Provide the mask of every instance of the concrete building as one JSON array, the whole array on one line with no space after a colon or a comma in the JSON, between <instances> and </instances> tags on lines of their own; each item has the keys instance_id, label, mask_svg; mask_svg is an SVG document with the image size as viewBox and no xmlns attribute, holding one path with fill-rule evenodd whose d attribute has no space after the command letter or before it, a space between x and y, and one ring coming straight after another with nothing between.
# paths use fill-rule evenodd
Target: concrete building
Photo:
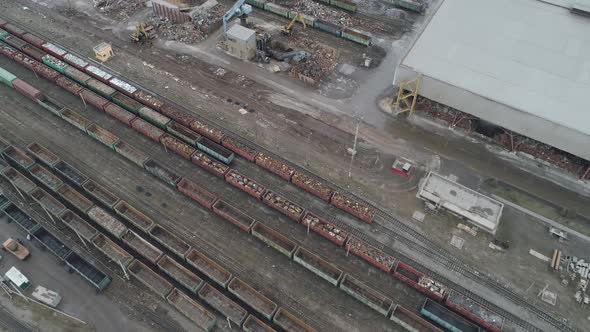
<instances>
[{"instance_id":1,"label":"concrete building","mask_svg":"<svg viewBox=\"0 0 590 332\"><path fill-rule=\"evenodd\" d=\"M560 149L590 161L590 114L588 99L590 92L590 17L580 14L584 7L578 4L578 9L571 9L575 0L444 0L424 30L398 66L394 80L394 84L421 76L420 95L477 117L488 122Z\"/></svg>"},{"instance_id":2,"label":"concrete building","mask_svg":"<svg viewBox=\"0 0 590 332\"><path fill-rule=\"evenodd\" d=\"M246 28L238 24L236 24L230 28L227 33L227 39L226 43L228 47L228 51L233 55L241 59L246 60L250 60L254 58L256 53L256 33L254 30Z\"/></svg>"},{"instance_id":3,"label":"concrete building","mask_svg":"<svg viewBox=\"0 0 590 332\"><path fill-rule=\"evenodd\" d=\"M418 190L417 197L430 203L432 211L442 208L464 219L470 223L490 233L495 234L499 225L503 210L504 205L500 202L479 193L431 171L422 181Z\"/></svg>"}]
</instances>

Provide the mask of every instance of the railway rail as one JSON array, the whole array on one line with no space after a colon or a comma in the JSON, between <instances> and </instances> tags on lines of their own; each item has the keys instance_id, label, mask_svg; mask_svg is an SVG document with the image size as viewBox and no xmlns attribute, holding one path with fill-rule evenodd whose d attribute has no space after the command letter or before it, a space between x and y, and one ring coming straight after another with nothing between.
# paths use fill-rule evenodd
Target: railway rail
<instances>
[{"instance_id":1,"label":"railway rail","mask_svg":"<svg viewBox=\"0 0 590 332\"><path fill-rule=\"evenodd\" d=\"M443 265L453 271L460 273L477 282L491 287L514 303L523 307L540 317L544 321L561 330L568 331L574 331L566 323L541 310L510 290L485 275L478 272L475 268L464 263L437 245L422 234L386 212L384 208L373 202L361 198L326 180L321 180L334 189L374 208L378 217L375 226L380 228L395 239L400 241L414 249L429 256L433 256L442 260ZM295 166L297 170L315 178L320 178L305 168L297 166L253 143L243 139L238 135L210 120L206 121L226 130L243 143L253 147L262 152L284 162L288 165ZM534 331L539 330L532 325L513 315L508 314L507 318L523 328ZM354 234L360 238L385 251L393 250L370 238L365 234ZM137 86L151 93L165 101L188 112L192 112L183 107L152 91L135 82L129 81ZM389 224L405 233L403 237L384 226L385 223ZM460 293L468 294L473 293L459 286L455 286ZM500 313L508 313L494 305L490 305L491 308ZM99 64L94 63L98 67L112 71ZM335 218L331 218L337 224L342 225ZM481 299L483 303L488 303L476 295L476 299Z\"/></svg>"}]
</instances>

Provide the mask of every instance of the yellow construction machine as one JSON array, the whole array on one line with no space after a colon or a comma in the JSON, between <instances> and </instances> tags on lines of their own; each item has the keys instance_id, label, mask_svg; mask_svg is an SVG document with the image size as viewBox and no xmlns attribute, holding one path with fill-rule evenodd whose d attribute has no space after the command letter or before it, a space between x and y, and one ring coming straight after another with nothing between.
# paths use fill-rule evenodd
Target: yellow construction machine
<instances>
[{"instance_id":1,"label":"yellow construction machine","mask_svg":"<svg viewBox=\"0 0 590 332\"><path fill-rule=\"evenodd\" d=\"M294 24L297 20L299 20L303 26L303 28L306 28L306 24L303 16L299 13L297 13L292 19L288 25L281 28L281 34L288 36L290 36L292 33L292 28Z\"/></svg>"},{"instance_id":2,"label":"yellow construction machine","mask_svg":"<svg viewBox=\"0 0 590 332\"><path fill-rule=\"evenodd\" d=\"M138 43L147 44L145 43L151 44L151 40L155 38L154 30L153 26L144 24L145 23L141 23L136 26L136 28L131 35L131 40L136 43Z\"/></svg>"}]
</instances>

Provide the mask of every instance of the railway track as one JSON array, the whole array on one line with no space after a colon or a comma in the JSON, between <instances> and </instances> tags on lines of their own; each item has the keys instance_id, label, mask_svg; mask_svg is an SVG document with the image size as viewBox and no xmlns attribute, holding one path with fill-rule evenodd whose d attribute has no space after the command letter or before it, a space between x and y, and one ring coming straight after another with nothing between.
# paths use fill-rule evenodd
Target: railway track
<instances>
[{"instance_id":1,"label":"railway track","mask_svg":"<svg viewBox=\"0 0 590 332\"><path fill-rule=\"evenodd\" d=\"M422 253L439 258L444 266L469 278L481 284L489 286L514 303L524 308L537 316L550 325L563 331L574 331L570 326L528 302L523 298L484 274L480 273L473 267L466 264L433 242L424 235L387 213L385 208L374 202L367 201L328 181L322 179L323 182L328 183L330 187L376 209L378 220L374 223L375 227L381 227L384 232L414 249ZM243 143L253 147L293 166L299 171L316 178L320 178L305 168L298 166L272 153L252 142L245 140L239 135L211 120L197 114L199 117L231 134ZM357 231L353 231L352 234L387 252L393 250ZM516 324L528 330L537 331L536 327L511 314L507 314L507 318ZM155 95L165 101L195 115L194 113L161 95L156 93L136 82L127 80L131 83ZM481 303L489 303L491 309L500 313L507 311L501 309L476 295L474 299L481 299ZM389 224L403 232L403 236L384 227L383 223ZM462 287L457 286L457 291L466 295L473 293ZM105 66L92 61L95 65L111 72L116 72ZM331 217L331 220L345 229L350 228Z\"/></svg>"},{"instance_id":2,"label":"railway track","mask_svg":"<svg viewBox=\"0 0 590 332\"><path fill-rule=\"evenodd\" d=\"M20 321L11 314L4 306L0 306L0 326L8 331L13 332L36 332L37 330Z\"/></svg>"},{"instance_id":3,"label":"railway track","mask_svg":"<svg viewBox=\"0 0 590 332\"><path fill-rule=\"evenodd\" d=\"M3 194L14 204L25 211L28 214L36 221L44 227L50 230L53 234L57 234L61 235L60 240L67 244L70 248L74 249L78 254L83 253L88 257L97 257L89 252L78 243L79 239L78 237L67 234L55 224L47 220L45 216L32 207L33 203L23 202L23 199L19 193L12 191L15 189L10 185L8 185L8 189L4 185L2 189ZM170 319L165 315L154 312L150 312L149 314L153 323L157 325L166 331L177 332L184 332L185 330L178 324L174 321ZM113 270L108 265L101 263L101 269L108 270L111 276L115 276L121 281L126 282L123 273L119 270ZM124 305L131 311L135 311L136 309L123 302L120 303ZM8 182L4 179L0 178L0 183ZM22 204L15 204L18 202ZM29 329L28 331L33 331Z\"/></svg>"},{"instance_id":4,"label":"railway track","mask_svg":"<svg viewBox=\"0 0 590 332\"><path fill-rule=\"evenodd\" d=\"M196 240L189 241L191 245L199 249L211 257L215 257L217 261L230 268L235 276L242 277L250 283L250 285L256 288L265 290L265 293L272 294L277 299L281 306L298 315L306 318L306 322L310 323L322 331L327 331L331 329L329 324L326 321L315 314L305 311L301 304L290 294L284 292L270 283L258 272L248 268L244 268L243 265L234 259L223 254L205 239L201 238L199 234L195 233L191 230L177 224L170 224L171 227L179 227L183 228L184 234L192 234L200 240ZM7 130L14 141L18 142L20 146L25 146L28 144L20 139L17 134L10 130ZM135 195L132 191L125 187L114 183L110 187L117 187L130 196ZM77 164L85 164L84 169L94 169L94 167L77 158ZM109 210L110 208L105 206L93 198L87 197L95 204ZM326 292L318 288L315 288L313 293L320 297ZM153 219L162 220L169 220L169 218L160 213L155 213L159 216ZM25 174L25 176L38 184L29 174ZM113 183L108 179L101 179L108 183ZM330 304L334 309L338 309L336 305ZM63 203L66 203L60 198L55 196ZM168 327L167 331L172 331ZM62 180L66 179L60 176ZM143 263L149 264L143 260ZM98 168L95 172L99 172ZM129 226L126 222L124 223Z\"/></svg>"}]
</instances>

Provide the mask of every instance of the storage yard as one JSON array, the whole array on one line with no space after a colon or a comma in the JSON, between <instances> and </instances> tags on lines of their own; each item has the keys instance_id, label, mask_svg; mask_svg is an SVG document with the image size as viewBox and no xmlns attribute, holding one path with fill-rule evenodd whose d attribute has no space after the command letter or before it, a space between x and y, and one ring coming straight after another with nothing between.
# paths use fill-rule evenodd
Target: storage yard
<instances>
[{"instance_id":1,"label":"storage yard","mask_svg":"<svg viewBox=\"0 0 590 332\"><path fill-rule=\"evenodd\" d=\"M387 89L369 87L367 81L392 83L380 70L396 62L419 34L443 1L242 0L228 23L223 16L235 3L228 1L127 1L36 2L12 0L0 5L0 218L3 228L32 251L33 260L1 259L21 270L31 281L61 292L64 300L40 321L18 313L40 310L35 303L18 301L35 294L7 274L1 299L0 325L18 326L22 330L62 330L61 324L81 324L90 330L173 331L440 331L454 328L463 331L583 331L589 313L584 303L588 267L584 260L560 257L555 250L550 268L537 261L557 248L580 258L588 244L573 238L569 243L535 239L543 227L531 226L504 199L497 180L477 189L445 168L430 168L424 156L407 174L391 172L392 153L371 147L370 138L379 142L378 129L364 127L357 143L358 128L365 114L339 112L340 120L311 108L332 99L342 101L362 91ZM97 39L114 48L105 63L98 62ZM581 283L564 284L564 268L575 268ZM44 277L35 272L39 255L50 257L43 264ZM511 230L519 228L529 231L519 242ZM253 32L229 28L225 34L225 23L235 28L240 22ZM558 306L545 300L553 295L559 298ZM78 301L97 298L83 305Z\"/></svg>"}]
</instances>

